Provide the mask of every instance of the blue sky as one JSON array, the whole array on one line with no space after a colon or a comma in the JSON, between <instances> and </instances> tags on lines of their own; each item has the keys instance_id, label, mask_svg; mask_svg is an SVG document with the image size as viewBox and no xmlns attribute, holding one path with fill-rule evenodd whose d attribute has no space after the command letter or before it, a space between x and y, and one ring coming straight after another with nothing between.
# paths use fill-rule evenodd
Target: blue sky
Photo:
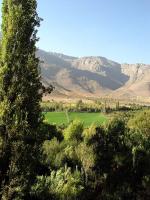
<instances>
[{"instance_id":1,"label":"blue sky","mask_svg":"<svg viewBox=\"0 0 150 200\"><path fill-rule=\"evenodd\" d=\"M48 51L53 51L75 56L87 56L91 55L96 56L103 56L122 63L124 62L133 63L150 63L150 0L38 0L38 10L39 16L45 20L41 24L39 31L40 40L37 46Z\"/></svg>"}]
</instances>

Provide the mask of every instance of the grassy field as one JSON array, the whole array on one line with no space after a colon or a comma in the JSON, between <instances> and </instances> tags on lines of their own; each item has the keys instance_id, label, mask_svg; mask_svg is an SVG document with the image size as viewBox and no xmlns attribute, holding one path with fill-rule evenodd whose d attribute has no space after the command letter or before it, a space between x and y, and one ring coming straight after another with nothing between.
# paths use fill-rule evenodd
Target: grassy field
<instances>
[{"instance_id":1,"label":"grassy field","mask_svg":"<svg viewBox=\"0 0 150 200\"><path fill-rule=\"evenodd\" d=\"M94 123L94 124L99 125L103 123L107 122L107 117L102 114L98 113L84 113L72 112L68 113L62 112L46 112L48 113L44 113L46 121L49 123L54 124L60 125L61 124L66 124L75 119L77 119L83 122L86 127L89 126Z\"/></svg>"}]
</instances>

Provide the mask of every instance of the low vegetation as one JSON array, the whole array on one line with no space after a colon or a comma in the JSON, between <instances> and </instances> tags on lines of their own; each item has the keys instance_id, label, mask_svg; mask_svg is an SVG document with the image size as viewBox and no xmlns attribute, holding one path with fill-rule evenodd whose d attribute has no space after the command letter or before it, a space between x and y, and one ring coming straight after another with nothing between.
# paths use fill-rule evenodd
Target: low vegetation
<instances>
[{"instance_id":1,"label":"low vegetation","mask_svg":"<svg viewBox=\"0 0 150 200\"><path fill-rule=\"evenodd\" d=\"M97 113L89 113L73 112L69 112L65 111L67 112L50 112L44 113L45 119L48 123L52 124L61 125L65 125L74 120L77 119L84 123L84 124L86 127L91 125L92 124L99 125L108 121L107 116L103 115L105 114Z\"/></svg>"}]
</instances>

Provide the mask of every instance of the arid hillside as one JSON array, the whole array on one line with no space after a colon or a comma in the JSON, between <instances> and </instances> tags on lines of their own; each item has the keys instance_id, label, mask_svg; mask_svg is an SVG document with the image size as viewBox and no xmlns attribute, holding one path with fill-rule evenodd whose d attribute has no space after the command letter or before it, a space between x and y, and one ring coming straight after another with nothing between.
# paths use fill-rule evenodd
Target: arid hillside
<instances>
[{"instance_id":1,"label":"arid hillside","mask_svg":"<svg viewBox=\"0 0 150 200\"><path fill-rule=\"evenodd\" d=\"M122 64L115 62L103 57L86 57L78 58L56 53L46 52L42 50L38 50L37 54L41 61L41 66L42 80L45 85L51 84L55 86L55 90L52 95L58 96L93 97L97 97L108 96L106 97L133 99L131 98L145 99L149 100L150 96L150 65L142 64Z\"/></svg>"}]
</instances>

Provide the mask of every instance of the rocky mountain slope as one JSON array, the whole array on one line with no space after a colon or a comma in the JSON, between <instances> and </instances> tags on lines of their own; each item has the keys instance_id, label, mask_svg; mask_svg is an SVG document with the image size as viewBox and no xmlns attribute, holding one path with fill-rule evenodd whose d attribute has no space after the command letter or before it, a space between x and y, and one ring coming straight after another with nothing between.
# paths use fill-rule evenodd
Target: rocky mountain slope
<instances>
[{"instance_id":1,"label":"rocky mountain slope","mask_svg":"<svg viewBox=\"0 0 150 200\"><path fill-rule=\"evenodd\" d=\"M66 55L42 51L43 50L38 50L37 55L41 61L41 66L42 80L45 85L52 84L55 86L55 92L52 94L71 96L69 95L80 96L93 96L98 97L107 95L116 98L126 98L139 97L150 98L150 65L140 64L120 64L116 62L107 59L103 57L84 57L80 58L68 56Z\"/></svg>"}]
</instances>

